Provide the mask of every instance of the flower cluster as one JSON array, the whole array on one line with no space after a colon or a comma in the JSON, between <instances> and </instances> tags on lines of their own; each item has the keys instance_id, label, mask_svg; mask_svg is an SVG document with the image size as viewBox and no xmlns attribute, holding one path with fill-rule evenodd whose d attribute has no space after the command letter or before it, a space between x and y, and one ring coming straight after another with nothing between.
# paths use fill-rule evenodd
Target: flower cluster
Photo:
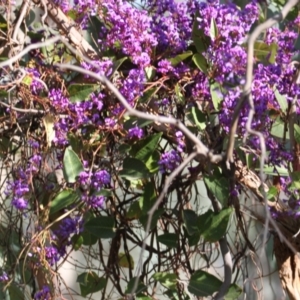
<instances>
[{"instance_id":1,"label":"flower cluster","mask_svg":"<svg viewBox=\"0 0 300 300\"><path fill-rule=\"evenodd\" d=\"M9 280L9 278L6 272L2 272L2 275L0 275L0 282L5 282Z\"/></svg>"},{"instance_id":2,"label":"flower cluster","mask_svg":"<svg viewBox=\"0 0 300 300\"><path fill-rule=\"evenodd\" d=\"M160 159L158 163L159 165L160 172L164 173L167 172L171 172L182 162L181 157L177 151L173 149L173 150L170 151L162 154Z\"/></svg>"},{"instance_id":3,"label":"flower cluster","mask_svg":"<svg viewBox=\"0 0 300 300\"><path fill-rule=\"evenodd\" d=\"M94 173L83 171L79 174L78 181L83 191L81 194L81 200L89 206L96 208L102 208L105 202L105 197L101 193L102 188L107 187L105 186L110 186L111 181L111 177L107 170L99 170Z\"/></svg>"},{"instance_id":4,"label":"flower cluster","mask_svg":"<svg viewBox=\"0 0 300 300\"><path fill-rule=\"evenodd\" d=\"M52 299L51 294L51 292L49 286L43 286L43 288L35 293L34 298L34 300L48 300Z\"/></svg>"},{"instance_id":5,"label":"flower cluster","mask_svg":"<svg viewBox=\"0 0 300 300\"><path fill-rule=\"evenodd\" d=\"M103 2L103 8L105 8L107 12L104 16L104 22L110 24L110 28L106 32L105 40L99 40L99 43L104 42L107 46L118 50L122 50L124 54L129 55L134 63L141 68L142 68L150 64L151 59L152 49L158 44L157 37L151 32L148 31L151 26L151 20L146 11L137 9L126 1L120 0L111 0Z\"/></svg>"}]
</instances>

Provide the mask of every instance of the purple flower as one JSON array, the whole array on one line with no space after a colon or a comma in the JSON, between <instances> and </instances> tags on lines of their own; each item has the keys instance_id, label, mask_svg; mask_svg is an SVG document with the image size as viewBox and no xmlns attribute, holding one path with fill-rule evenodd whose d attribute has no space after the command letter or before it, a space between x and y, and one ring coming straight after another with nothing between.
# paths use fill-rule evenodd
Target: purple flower
<instances>
[{"instance_id":1,"label":"purple flower","mask_svg":"<svg viewBox=\"0 0 300 300\"><path fill-rule=\"evenodd\" d=\"M83 223L82 218L78 217L67 217L61 221L58 229L54 231L55 234L61 238L66 240L69 241L73 234L77 234L83 231Z\"/></svg>"},{"instance_id":2,"label":"purple flower","mask_svg":"<svg viewBox=\"0 0 300 300\"><path fill-rule=\"evenodd\" d=\"M144 134L142 129L137 126L134 127L129 129L128 132L128 137L131 138L136 138L140 139L142 138Z\"/></svg>"},{"instance_id":3,"label":"purple flower","mask_svg":"<svg viewBox=\"0 0 300 300\"><path fill-rule=\"evenodd\" d=\"M167 172L171 172L177 167L178 167L181 162L181 158L179 154L175 149L172 150L161 155L161 157L158 163L159 165L160 171L163 173Z\"/></svg>"},{"instance_id":4,"label":"purple flower","mask_svg":"<svg viewBox=\"0 0 300 300\"><path fill-rule=\"evenodd\" d=\"M111 180L111 177L109 173L105 170L99 170L93 174L92 181L92 186L97 189L101 188L106 185L109 185Z\"/></svg>"},{"instance_id":5,"label":"purple flower","mask_svg":"<svg viewBox=\"0 0 300 300\"><path fill-rule=\"evenodd\" d=\"M26 209L28 205L28 201L26 200L22 197L14 197L12 201L12 203L17 209L21 210Z\"/></svg>"},{"instance_id":6,"label":"purple flower","mask_svg":"<svg viewBox=\"0 0 300 300\"><path fill-rule=\"evenodd\" d=\"M158 66L157 71L163 74L167 74L168 72L172 72L174 69L170 61L166 59L164 59L158 62Z\"/></svg>"},{"instance_id":7,"label":"purple flower","mask_svg":"<svg viewBox=\"0 0 300 300\"><path fill-rule=\"evenodd\" d=\"M47 246L43 249L45 250L45 256L49 264L52 266L59 261L60 257L59 253L57 248L53 246Z\"/></svg>"},{"instance_id":8,"label":"purple flower","mask_svg":"<svg viewBox=\"0 0 300 300\"><path fill-rule=\"evenodd\" d=\"M34 298L36 300L48 300L52 299L51 294L51 292L49 286L43 286L43 288L35 293Z\"/></svg>"},{"instance_id":9,"label":"purple flower","mask_svg":"<svg viewBox=\"0 0 300 300\"><path fill-rule=\"evenodd\" d=\"M9 278L6 272L2 272L2 275L0 275L0 282L5 282L9 280Z\"/></svg>"}]
</instances>

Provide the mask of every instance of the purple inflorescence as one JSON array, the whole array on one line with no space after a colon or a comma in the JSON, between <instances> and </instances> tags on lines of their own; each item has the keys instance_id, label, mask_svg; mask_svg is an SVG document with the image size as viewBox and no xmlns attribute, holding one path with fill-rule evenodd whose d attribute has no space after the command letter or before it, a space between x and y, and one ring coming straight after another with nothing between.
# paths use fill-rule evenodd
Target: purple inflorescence
<instances>
[{"instance_id":1,"label":"purple inflorescence","mask_svg":"<svg viewBox=\"0 0 300 300\"><path fill-rule=\"evenodd\" d=\"M162 173L169 172L173 171L181 162L181 158L179 154L176 150L174 150L174 149L170 151L162 154L160 159L158 163L159 164L159 168Z\"/></svg>"},{"instance_id":2,"label":"purple inflorescence","mask_svg":"<svg viewBox=\"0 0 300 300\"><path fill-rule=\"evenodd\" d=\"M49 286L43 286L43 288L35 293L34 298L34 300L48 300L52 299L51 294L51 292Z\"/></svg>"}]
</instances>

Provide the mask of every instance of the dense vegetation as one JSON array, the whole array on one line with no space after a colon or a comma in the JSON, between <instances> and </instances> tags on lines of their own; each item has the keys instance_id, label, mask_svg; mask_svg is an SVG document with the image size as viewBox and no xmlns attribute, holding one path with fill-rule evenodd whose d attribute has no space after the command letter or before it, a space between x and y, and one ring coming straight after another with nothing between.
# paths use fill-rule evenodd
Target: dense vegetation
<instances>
[{"instance_id":1,"label":"dense vegetation","mask_svg":"<svg viewBox=\"0 0 300 300\"><path fill-rule=\"evenodd\" d=\"M100 292L102 299L161 299L197 299L202 297L220 299L236 299L245 292L249 275L247 271L249 258L261 259L257 245L249 235L252 218L264 225L262 245L273 244L281 284L291 299L300 299L299 267L300 168L299 83L299 48L298 37L300 26L297 1L259 1L201 1L149 0L139 1L113 0L66 1L36 0L17 3L8 0L0 2L0 139L1 175L0 273L1 299L80 299L66 282L59 270L66 261L71 261L78 274L77 280L81 296L91 299L93 293ZM86 261L72 259L75 252L81 252ZM262 213L255 210L256 205L263 207ZM220 258L223 267L215 267ZM204 205L204 198L209 198L209 205Z\"/></svg>"}]
</instances>

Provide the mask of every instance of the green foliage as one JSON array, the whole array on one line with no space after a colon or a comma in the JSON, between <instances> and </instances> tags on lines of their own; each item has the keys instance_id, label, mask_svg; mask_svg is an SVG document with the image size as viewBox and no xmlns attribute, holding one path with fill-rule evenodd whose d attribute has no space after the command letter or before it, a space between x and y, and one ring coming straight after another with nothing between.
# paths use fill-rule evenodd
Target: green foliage
<instances>
[{"instance_id":1,"label":"green foliage","mask_svg":"<svg viewBox=\"0 0 300 300\"><path fill-rule=\"evenodd\" d=\"M74 102L81 101L85 101L89 98L90 94L94 92L99 89L99 85L91 84L74 84L76 83L69 85L68 89L70 102L71 101Z\"/></svg>"},{"instance_id":2,"label":"green foliage","mask_svg":"<svg viewBox=\"0 0 300 300\"><path fill-rule=\"evenodd\" d=\"M216 213L211 210L209 210L204 214L199 216L197 222L198 220L198 226L200 233L206 241L212 242L216 242L221 239L220 238L224 236L227 230L231 215L234 209L230 208L226 208L219 211L221 212Z\"/></svg>"},{"instance_id":3,"label":"green foliage","mask_svg":"<svg viewBox=\"0 0 300 300\"><path fill-rule=\"evenodd\" d=\"M72 190L69 189L61 191L51 202L50 205L50 214L53 214L67 207L75 202L79 198L77 193Z\"/></svg>"},{"instance_id":4,"label":"green foliage","mask_svg":"<svg viewBox=\"0 0 300 300\"><path fill-rule=\"evenodd\" d=\"M170 61L173 67L177 66L178 64L189 57L193 55L192 51L189 51L185 52L176 56L175 57L170 59Z\"/></svg>"},{"instance_id":5,"label":"green foliage","mask_svg":"<svg viewBox=\"0 0 300 300\"><path fill-rule=\"evenodd\" d=\"M204 271L200 270L199 270L192 274L188 287L188 290L195 295L199 297L204 297L211 296L216 292L217 292L220 287L222 283L219 279L212 275Z\"/></svg>"},{"instance_id":6,"label":"green foliage","mask_svg":"<svg viewBox=\"0 0 300 300\"><path fill-rule=\"evenodd\" d=\"M90 272L86 272L81 274L77 277L77 282L79 283L81 292L81 296L85 297L90 294L97 292L101 290L106 286L106 282L107 282L105 278L99 278L97 274L95 272L91 271Z\"/></svg>"},{"instance_id":7,"label":"green foliage","mask_svg":"<svg viewBox=\"0 0 300 300\"><path fill-rule=\"evenodd\" d=\"M175 233L164 233L166 234L159 235L157 238L157 240L161 243L165 245L169 248L176 248L178 245L178 235Z\"/></svg>"},{"instance_id":8,"label":"green foliage","mask_svg":"<svg viewBox=\"0 0 300 300\"><path fill-rule=\"evenodd\" d=\"M215 173L211 176L207 177L207 176L204 177L204 181L206 185L209 190L221 203L226 208L229 195L229 185L228 178L226 178L220 174Z\"/></svg>"},{"instance_id":9,"label":"green foliage","mask_svg":"<svg viewBox=\"0 0 300 300\"><path fill-rule=\"evenodd\" d=\"M64 176L65 180L69 183L73 183L75 182L78 175L83 171L83 167L81 161L75 152L69 147L65 150L63 161L63 168Z\"/></svg>"},{"instance_id":10,"label":"green foliage","mask_svg":"<svg viewBox=\"0 0 300 300\"><path fill-rule=\"evenodd\" d=\"M123 168L120 172L120 176L127 179L127 180L131 180L147 178L149 175L149 171L145 164L140 160L135 158L128 157L124 159L123 164Z\"/></svg>"},{"instance_id":11,"label":"green foliage","mask_svg":"<svg viewBox=\"0 0 300 300\"><path fill-rule=\"evenodd\" d=\"M89 233L94 236L98 238L105 239L113 238L115 235L115 222L113 218L108 216L97 216L99 217L92 218L84 224L84 229Z\"/></svg>"}]
</instances>

